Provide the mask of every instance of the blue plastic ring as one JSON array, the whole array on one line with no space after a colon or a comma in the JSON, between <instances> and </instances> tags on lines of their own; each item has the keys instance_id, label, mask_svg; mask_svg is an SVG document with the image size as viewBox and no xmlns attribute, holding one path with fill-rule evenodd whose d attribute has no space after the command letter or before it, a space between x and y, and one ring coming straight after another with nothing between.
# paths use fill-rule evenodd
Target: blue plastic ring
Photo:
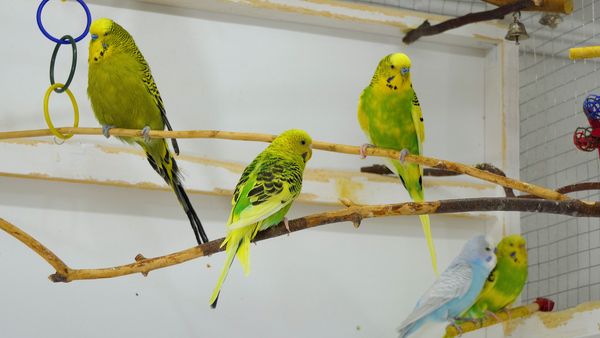
<instances>
[{"instance_id":1,"label":"blue plastic ring","mask_svg":"<svg viewBox=\"0 0 600 338\"><path fill-rule=\"evenodd\" d=\"M56 43L61 44L69 44L70 42L56 38L48 33L45 29L42 23L41 17L42 11L44 7L50 0L42 0L37 10L36 18L38 26L41 31L47 38ZM86 27L83 33L79 36L74 39L75 42L78 42L84 38L88 33L90 28L91 22L91 14L88 7L83 0L77 0L77 2L81 4L86 14L87 24L86 22Z\"/></svg>"}]
</instances>

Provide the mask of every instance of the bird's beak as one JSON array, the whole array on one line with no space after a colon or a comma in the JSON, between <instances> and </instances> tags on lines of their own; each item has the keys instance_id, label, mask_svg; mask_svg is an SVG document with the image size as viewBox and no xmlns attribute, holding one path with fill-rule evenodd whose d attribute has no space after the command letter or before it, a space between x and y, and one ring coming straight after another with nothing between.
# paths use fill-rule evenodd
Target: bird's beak
<instances>
[{"instance_id":1,"label":"bird's beak","mask_svg":"<svg viewBox=\"0 0 600 338\"><path fill-rule=\"evenodd\" d=\"M311 159L312 155L312 144L309 149L310 150L302 154L303 159L305 163L309 160Z\"/></svg>"}]
</instances>

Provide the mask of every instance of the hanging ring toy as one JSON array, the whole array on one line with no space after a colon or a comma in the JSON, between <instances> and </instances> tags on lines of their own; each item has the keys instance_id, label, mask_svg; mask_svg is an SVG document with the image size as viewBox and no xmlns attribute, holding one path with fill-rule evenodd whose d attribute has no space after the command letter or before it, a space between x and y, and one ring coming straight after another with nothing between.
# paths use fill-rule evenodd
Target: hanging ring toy
<instances>
[{"instance_id":1,"label":"hanging ring toy","mask_svg":"<svg viewBox=\"0 0 600 338\"><path fill-rule=\"evenodd\" d=\"M37 23L40 30L47 38L56 43L61 44L67 44L70 42L60 39L56 38L47 32L43 25L41 17L42 11L45 6L50 0L43 0L38 7L37 11L36 16ZM76 0L83 8L85 12L86 16L86 26L82 34L74 39L75 42L78 42L84 38L88 34L91 23L91 14L88 7L83 0Z\"/></svg>"},{"instance_id":2,"label":"hanging ring toy","mask_svg":"<svg viewBox=\"0 0 600 338\"><path fill-rule=\"evenodd\" d=\"M53 91L58 88L64 88L64 84L59 83L55 83L48 88L45 94L43 103L44 115L47 124L52 134L57 137L64 140L71 138L73 134L64 135L57 130L54 126L51 120L49 113L48 105L50 96ZM79 119L79 112L77 103L75 97L69 89L64 90L68 95L73 106L74 114L74 120L73 127L76 128L78 127Z\"/></svg>"},{"instance_id":3,"label":"hanging ring toy","mask_svg":"<svg viewBox=\"0 0 600 338\"><path fill-rule=\"evenodd\" d=\"M72 60L70 72L68 78L63 87L54 89L55 93L62 93L67 90L73 78L74 74L76 70L77 60L77 49L76 44L73 38L69 35L66 35L61 38L62 41L67 41L71 43L72 49ZM57 53L61 46L61 44L57 43L52 54L50 65L50 81L53 86L55 83L54 74L54 70Z\"/></svg>"}]
</instances>

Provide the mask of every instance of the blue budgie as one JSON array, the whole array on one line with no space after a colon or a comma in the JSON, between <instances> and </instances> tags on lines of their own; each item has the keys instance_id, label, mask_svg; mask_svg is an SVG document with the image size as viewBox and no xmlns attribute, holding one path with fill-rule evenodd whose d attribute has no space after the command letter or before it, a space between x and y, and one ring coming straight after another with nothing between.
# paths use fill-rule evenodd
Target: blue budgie
<instances>
[{"instance_id":1,"label":"blue budgie","mask_svg":"<svg viewBox=\"0 0 600 338\"><path fill-rule=\"evenodd\" d=\"M415 308L404 321L399 328L400 338L405 337L413 333L428 321L437 322L452 321L473 304L482 289L486 279L496 264L495 247L490 239L481 235L471 239L466 243L461 252L452 262L449 266L419 300Z\"/></svg>"}]
</instances>

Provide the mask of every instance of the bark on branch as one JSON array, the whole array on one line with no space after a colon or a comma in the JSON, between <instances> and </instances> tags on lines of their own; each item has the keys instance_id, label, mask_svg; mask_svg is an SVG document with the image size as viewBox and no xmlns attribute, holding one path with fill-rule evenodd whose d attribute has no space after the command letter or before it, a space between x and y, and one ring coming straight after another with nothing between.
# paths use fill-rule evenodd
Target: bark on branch
<instances>
[{"instance_id":1,"label":"bark on branch","mask_svg":"<svg viewBox=\"0 0 600 338\"><path fill-rule=\"evenodd\" d=\"M551 200L568 200L567 196L549 189L498 175L459 163L428 157L409 154L405 156L405 162L414 163L433 168L458 172L506 187L528 193L539 197ZM250 141L270 142L274 139L275 135L253 133L232 132L212 130L192 130L188 131L150 131L149 136L153 138L205 138ZM313 141L313 148L325 151L356 155L360 155L360 147L319 141ZM0 139L26 138L52 135L49 129L32 130L9 132L0 132ZM366 154L370 156L385 157L395 159L400 158L400 152L395 150L373 147L366 148ZM92 135L102 135L102 128L56 128L63 134ZM114 128L109 131L111 136L142 137L142 130L135 130Z\"/></svg>"},{"instance_id":2,"label":"bark on branch","mask_svg":"<svg viewBox=\"0 0 600 338\"><path fill-rule=\"evenodd\" d=\"M290 231L294 232L307 229L326 224L342 222L351 222L356 226L360 224L362 220L370 218L406 215L437 214L477 211L483 212L492 211L508 211L537 212L568 215L576 217L600 217L600 203L585 202L574 199L563 201L552 201L535 198L498 198L455 199L417 203L412 202L384 205L363 206L346 203L347 207L340 210L315 214L289 221ZM145 275L154 270L178 264L200 257L209 255L225 250L219 246L224 239L217 239L199 246L155 258L146 258L142 255L137 255L134 263L115 267L95 269L72 269L40 243L20 229L0 218L0 228L28 246L49 263L57 271L49 277L52 282L68 282L76 280L110 278L137 273L141 273ZM288 233L284 225L280 224L267 230L258 233L255 241L281 236Z\"/></svg>"},{"instance_id":3,"label":"bark on branch","mask_svg":"<svg viewBox=\"0 0 600 338\"><path fill-rule=\"evenodd\" d=\"M531 0L520 0L513 3L498 7L492 10L472 13L459 17L447 20L433 26L426 20L418 27L409 31L402 40L404 43L409 44L414 42L423 36L429 36L439 34L448 30L457 28L468 24L496 19L503 19L505 15L514 12L533 7L535 3Z\"/></svg>"},{"instance_id":4,"label":"bark on branch","mask_svg":"<svg viewBox=\"0 0 600 338\"><path fill-rule=\"evenodd\" d=\"M496 318L492 316L488 316L481 321L481 323L477 324L473 322L465 322L459 325L460 329L459 331L456 326L449 325L446 329L446 333L444 338L450 338L459 336L465 333L473 331L507 321L515 319L529 316L538 311L545 312L551 312L554 306L554 302L545 298L538 298L534 303L514 308L501 311L495 314Z\"/></svg>"}]
</instances>

